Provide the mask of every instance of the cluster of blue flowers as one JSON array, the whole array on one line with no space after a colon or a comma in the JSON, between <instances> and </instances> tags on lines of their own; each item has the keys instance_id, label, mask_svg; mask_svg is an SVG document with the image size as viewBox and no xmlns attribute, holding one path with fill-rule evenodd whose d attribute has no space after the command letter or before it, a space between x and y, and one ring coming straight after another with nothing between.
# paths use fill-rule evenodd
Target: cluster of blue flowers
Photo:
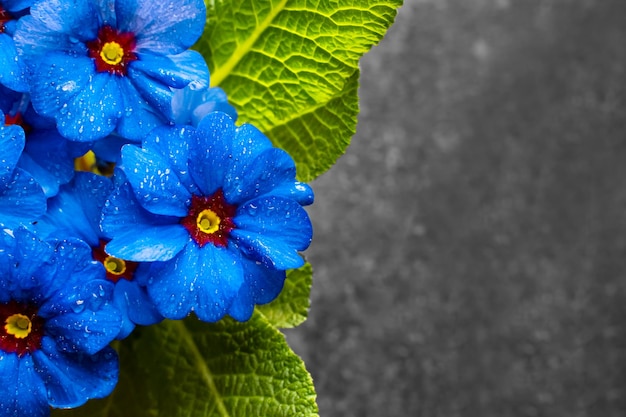
<instances>
[{"instance_id":1,"label":"cluster of blue flowers","mask_svg":"<svg viewBox=\"0 0 626 417\"><path fill-rule=\"evenodd\" d=\"M294 160L250 124L235 125L237 114L220 88L209 88L209 72L203 57L190 49L205 29L206 11L203 0L0 0L0 116L4 121L0 133L0 416L47 416L51 407L70 408L109 395L117 383L118 361L110 342L127 337L137 325L149 325L194 314L201 320L215 322L227 315L243 322L251 317L255 305L270 302L281 292L287 270L304 264L300 252L308 247L313 233L304 206L314 202L310 186L296 181Z\"/></svg>"}]
</instances>

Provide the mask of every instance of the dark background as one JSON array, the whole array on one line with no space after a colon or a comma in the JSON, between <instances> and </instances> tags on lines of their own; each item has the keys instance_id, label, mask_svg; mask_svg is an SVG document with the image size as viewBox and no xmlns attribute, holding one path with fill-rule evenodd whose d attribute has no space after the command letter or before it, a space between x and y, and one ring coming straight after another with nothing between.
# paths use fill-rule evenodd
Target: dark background
<instances>
[{"instance_id":1,"label":"dark background","mask_svg":"<svg viewBox=\"0 0 626 417\"><path fill-rule=\"evenodd\" d=\"M309 211L315 226L315 241L306 253L315 270L309 321L287 334L290 344L302 356L316 383L321 417L392 417L625 416L626 408L626 0L406 0L386 38L362 59L361 109L358 131L346 155L328 172L315 181L316 202Z\"/></svg>"}]
</instances>

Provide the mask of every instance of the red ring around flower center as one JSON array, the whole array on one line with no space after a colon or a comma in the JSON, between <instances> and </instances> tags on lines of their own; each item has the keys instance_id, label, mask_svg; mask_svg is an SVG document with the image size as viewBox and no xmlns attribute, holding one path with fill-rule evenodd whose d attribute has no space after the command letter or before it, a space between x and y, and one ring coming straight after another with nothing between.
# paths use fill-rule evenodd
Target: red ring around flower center
<instances>
[{"instance_id":1,"label":"red ring around flower center","mask_svg":"<svg viewBox=\"0 0 626 417\"><path fill-rule=\"evenodd\" d=\"M4 121L5 126L16 125L21 126L25 133L27 134L31 132L32 128L29 124L24 121L23 117L21 112L18 112L13 115L7 114L9 113L5 114L5 123Z\"/></svg>"},{"instance_id":2,"label":"red ring around flower center","mask_svg":"<svg viewBox=\"0 0 626 417\"><path fill-rule=\"evenodd\" d=\"M97 38L86 43L89 52L89 56L94 59L97 72L107 72L117 75L126 75L128 70L129 63L138 59L134 51L136 45L135 36L132 32L119 32L110 26L106 25L101 27L98 32Z\"/></svg>"},{"instance_id":3,"label":"red ring around flower center","mask_svg":"<svg viewBox=\"0 0 626 417\"><path fill-rule=\"evenodd\" d=\"M236 227L233 220L237 207L226 202L222 189L218 189L212 196L201 196L193 195L191 204L187 216L181 219L181 223L187 230L193 239L201 248L208 243L212 243L216 246L223 247L227 245L230 232Z\"/></svg>"},{"instance_id":4,"label":"red ring around flower center","mask_svg":"<svg viewBox=\"0 0 626 417\"><path fill-rule=\"evenodd\" d=\"M8 21L12 20L11 14L0 5L0 33L4 33L5 31L5 25Z\"/></svg>"},{"instance_id":5,"label":"red ring around flower center","mask_svg":"<svg viewBox=\"0 0 626 417\"><path fill-rule=\"evenodd\" d=\"M135 271L138 266L137 262L128 261L108 255L105 250L106 241L100 240L98 247L92 247L92 255L93 259L103 264L106 271L106 278L116 284L121 279L125 279L129 281L133 280Z\"/></svg>"},{"instance_id":6,"label":"red ring around flower center","mask_svg":"<svg viewBox=\"0 0 626 417\"><path fill-rule=\"evenodd\" d=\"M43 318L37 316L37 308L31 305L14 301L4 304L0 304L0 350L9 353L17 353L19 356L36 351L40 347L43 334L44 322Z\"/></svg>"}]
</instances>

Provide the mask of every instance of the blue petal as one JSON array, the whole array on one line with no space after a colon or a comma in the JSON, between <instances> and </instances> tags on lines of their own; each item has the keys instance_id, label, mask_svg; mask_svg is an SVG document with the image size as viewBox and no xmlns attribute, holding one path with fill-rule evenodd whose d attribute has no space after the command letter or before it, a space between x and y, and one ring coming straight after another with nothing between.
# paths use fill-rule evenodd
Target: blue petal
<instances>
[{"instance_id":1,"label":"blue petal","mask_svg":"<svg viewBox=\"0 0 626 417\"><path fill-rule=\"evenodd\" d=\"M253 159L250 162L243 170L235 169L229 171L224 189L224 193L227 200L232 204L238 204L256 197L270 192L279 185L286 184L290 185L295 182L296 168L292 159L284 150L277 148L271 148L263 151Z\"/></svg>"},{"instance_id":2,"label":"blue petal","mask_svg":"<svg viewBox=\"0 0 626 417\"><path fill-rule=\"evenodd\" d=\"M202 119L208 114L215 111L220 111L228 114L233 120L237 120L237 112L235 108L228 103L228 99L226 93L221 88L217 87L202 89L193 89L188 86L184 88L176 90L174 96L172 103L172 107L175 123L181 125L188 125L197 126Z\"/></svg>"},{"instance_id":3,"label":"blue petal","mask_svg":"<svg viewBox=\"0 0 626 417\"><path fill-rule=\"evenodd\" d=\"M155 129L147 136L143 142L142 147L147 150L158 153L167 157L169 163L176 172L177 176L186 189L192 194L198 194L199 192L190 175L188 166L189 158L189 144L198 140L194 136L198 134L195 129L189 129L184 127L170 126L164 126Z\"/></svg>"},{"instance_id":4,"label":"blue petal","mask_svg":"<svg viewBox=\"0 0 626 417\"><path fill-rule=\"evenodd\" d=\"M41 317L63 321L68 319L59 317L65 314L74 315L70 318L76 322L84 321L84 326L77 326L67 331L88 332L94 332L93 339L84 343L71 341L73 347L75 342L80 348L90 351L97 350L114 338L119 328L116 311L111 309L109 302L112 296L113 284L105 279L105 271L101 264L92 259L92 249L86 243L76 239L53 242L56 258L57 269L53 277L46 287L50 294L39 307L38 313ZM89 324L94 312L103 323L108 323L104 329L102 324ZM64 327L59 329L60 333L65 331ZM85 326L89 327L86 331Z\"/></svg>"},{"instance_id":5,"label":"blue petal","mask_svg":"<svg viewBox=\"0 0 626 417\"><path fill-rule=\"evenodd\" d=\"M226 248L217 247L210 244L201 249L196 244L189 244L178 257L161 265L153 265L148 283L148 292L162 315L167 318L174 319L180 319L186 316L193 310L200 319L205 321L213 322L222 319L243 282L243 272L235 254Z\"/></svg>"},{"instance_id":6,"label":"blue petal","mask_svg":"<svg viewBox=\"0 0 626 417\"><path fill-rule=\"evenodd\" d=\"M0 350L0 415L5 416L34 417L46 417L50 414L47 398L46 389L41 377L35 368L31 355L26 355L20 358L16 354L12 353L8 354Z\"/></svg>"},{"instance_id":7,"label":"blue petal","mask_svg":"<svg viewBox=\"0 0 626 417\"><path fill-rule=\"evenodd\" d=\"M136 142L123 137L119 136L114 133L102 139L100 139L92 143L90 149L96 156L96 161L114 162L118 162L121 150L122 147L127 144Z\"/></svg>"},{"instance_id":8,"label":"blue petal","mask_svg":"<svg viewBox=\"0 0 626 417\"><path fill-rule=\"evenodd\" d=\"M240 289L237 295L228 309L227 314L236 320L243 322L249 320L254 310L255 305L253 292L246 282Z\"/></svg>"},{"instance_id":9,"label":"blue petal","mask_svg":"<svg viewBox=\"0 0 626 417\"><path fill-rule=\"evenodd\" d=\"M128 304L123 298L124 294L121 294L121 297L114 297L114 304L119 312L120 316L121 322L120 330L116 337L117 340L122 340L129 336L135 328L136 326L134 322L132 322L128 316L129 308Z\"/></svg>"},{"instance_id":10,"label":"blue petal","mask_svg":"<svg viewBox=\"0 0 626 417\"><path fill-rule=\"evenodd\" d=\"M265 267L263 264L257 262L244 259L243 263L246 280L246 286L250 289L253 294L253 301L257 304L263 304L271 302L276 298L283 288L286 276L285 270L279 270Z\"/></svg>"},{"instance_id":11,"label":"blue petal","mask_svg":"<svg viewBox=\"0 0 626 417\"><path fill-rule=\"evenodd\" d=\"M233 142L233 149L235 154L242 156L241 162L245 164L249 162L262 152L273 147L271 142L259 129L252 125L247 123L238 127Z\"/></svg>"},{"instance_id":12,"label":"blue petal","mask_svg":"<svg viewBox=\"0 0 626 417\"><path fill-rule=\"evenodd\" d=\"M236 225L236 230L243 232L251 232L272 238L280 239L297 250L304 250L309 246L312 236L312 226L307 212L295 201L275 196L265 196L247 202L238 208L234 221Z\"/></svg>"},{"instance_id":13,"label":"blue petal","mask_svg":"<svg viewBox=\"0 0 626 417\"><path fill-rule=\"evenodd\" d=\"M286 181L271 190L271 195L291 199L304 206L312 204L314 201L314 193L312 189L308 184L297 181Z\"/></svg>"},{"instance_id":14,"label":"blue petal","mask_svg":"<svg viewBox=\"0 0 626 417\"><path fill-rule=\"evenodd\" d=\"M44 168L34 161L30 155L25 153L21 158L18 165L20 168L30 173L41 187L46 197L52 197L58 192L59 184L59 179L54 175L60 171L51 171Z\"/></svg>"},{"instance_id":15,"label":"blue petal","mask_svg":"<svg viewBox=\"0 0 626 417\"><path fill-rule=\"evenodd\" d=\"M297 268L303 264L302 258L298 255L298 251L306 249L310 243L312 236L312 227L306 211L295 201L272 196L267 196L250 201L239 207L234 221L237 227L231 233L231 237L235 239L241 251L249 258L263 263L267 266L277 269L284 269Z\"/></svg>"},{"instance_id":16,"label":"blue petal","mask_svg":"<svg viewBox=\"0 0 626 417\"><path fill-rule=\"evenodd\" d=\"M20 101L24 94L14 91L4 86L0 85L0 109L3 113L9 113L14 110L14 105ZM4 114L3 115L1 120L4 120Z\"/></svg>"},{"instance_id":17,"label":"blue petal","mask_svg":"<svg viewBox=\"0 0 626 417\"><path fill-rule=\"evenodd\" d=\"M99 225L101 217L101 213L107 198L112 191L113 187L112 181L108 178L91 173L84 172L76 172L73 182L73 193L77 196L78 203L82 208L85 219L88 223L91 230L97 235L101 234Z\"/></svg>"},{"instance_id":18,"label":"blue petal","mask_svg":"<svg viewBox=\"0 0 626 417\"><path fill-rule=\"evenodd\" d=\"M43 24L38 20L34 19L30 14L19 19L15 33L13 36L16 46L24 58L25 63L31 70L37 66L41 57L48 54L62 51L79 56L83 56L87 55L87 49L85 44L70 36L59 32L51 31Z\"/></svg>"},{"instance_id":19,"label":"blue petal","mask_svg":"<svg viewBox=\"0 0 626 417\"><path fill-rule=\"evenodd\" d=\"M96 38L99 25L99 11L93 1L61 0L38 1L30 8L30 15L49 31L64 33L83 41L88 41Z\"/></svg>"},{"instance_id":20,"label":"blue petal","mask_svg":"<svg viewBox=\"0 0 626 417\"><path fill-rule=\"evenodd\" d=\"M206 63L202 55L195 51L189 50L179 54L166 56L146 53L139 55L139 60L133 62L132 69L140 71L146 76L166 86L179 89L184 87L191 83L193 88L198 89L207 88L209 84L209 71Z\"/></svg>"},{"instance_id":21,"label":"blue petal","mask_svg":"<svg viewBox=\"0 0 626 417\"><path fill-rule=\"evenodd\" d=\"M255 304L262 304L270 302L279 294L283 287L286 274L284 270L277 270L272 268L268 268L262 264L242 258L241 261L244 269L245 283L240 289L237 295L227 313L235 319L241 321L247 321L251 316L253 312Z\"/></svg>"},{"instance_id":22,"label":"blue petal","mask_svg":"<svg viewBox=\"0 0 626 417\"><path fill-rule=\"evenodd\" d=\"M110 394L114 388L118 379L119 367L117 355L113 349L108 347L93 355L77 354L69 354L60 349L51 338L45 336L42 340L42 348L33 353L33 359L41 378L45 381L48 395L48 400L51 406L61 408L73 408L84 404L88 399L97 398L102 398Z\"/></svg>"},{"instance_id":23,"label":"blue petal","mask_svg":"<svg viewBox=\"0 0 626 417\"><path fill-rule=\"evenodd\" d=\"M88 354L92 354L99 351L106 346L118 335L121 323L118 310L112 305L107 304L97 311L93 311L86 308L79 313L70 312L53 317L46 320L46 334L56 338L60 347L65 351L70 352L83 352Z\"/></svg>"},{"instance_id":24,"label":"blue petal","mask_svg":"<svg viewBox=\"0 0 626 417\"><path fill-rule=\"evenodd\" d=\"M35 226L38 232L44 236L55 237L77 237L83 240L93 247L98 246L102 233L99 226L101 212L106 200L112 189L112 181L105 177L85 172L77 172L75 177L71 183L62 187L59 193L54 197L48 200L48 210Z\"/></svg>"},{"instance_id":25,"label":"blue petal","mask_svg":"<svg viewBox=\"0 0 626 417\"><path fill-rule=\"evenodd\" d=\"M150 107L152 111L159 114L168 121L173 118L171 106L171 102L173 97L173 91L169 86L147 76L140 71L136 69L134 65L130 65L128 72L128 77L135 88ZM141 61L135 61L131 64L139 63Z\"/></svg>"},{"instance_id":26,"label":"blue petal","mask_svg":"<svg viewBox=\"0 0 626 417\"><path fill-rule=\"evenodd\" d=\"M213 322L222 318L226 313L244 282L242 266L237 253L228 248L216 247L212 245L208 245L199 250L200 261L198 271L201 278L197 284L197 304L193 310L201 321Z\"/></svg>"},{"instance_id":27,"label":"blue petal","mask_svg":"<svg viewBox=\"0 0 626 417\"><path fill-rule=\"evenodd\" d=\"M131 145L127 145L122 148L122 168L133 189L136 199L144 208L152 213L170 216L185 217L188 211L187 207L192 196L183 185L177 175L176 169L159 153Z\"/></svg>"},{"instance_id":28,"label":"blue petal","mask_svg":"<svg viewBox=\"0 0 626 417\"><path fill-rule=\"evenodd\" d=\"M146 50L166 54L177 54L187 49L195 43L202 33L206 20L206 8L202 0L166 0L162 1L144 0L116 0L115 9L116 7L118 29L135 33L137 38L137 49L141 51Z\"/></svg>"},{"instance_id":29,"label":"blue petal","mask_svg":"<svg viewBox=\"0 0 626 417\"><path fill-rule=\"evenodd\" d=\"M7 265L3 273L5 287L10 293L10 298L39 303L48 298L53 290L54 281L57 271L54 248L36 237L32 232L22 227L12 231L13 237L9 239L5 236L2 254L7 257L2 260Z\"/></svg>"},{"instance_id":30,"label":"blue petal","mask_svg":"<svg viewBox=\"0 0 626 417\"><path fill-rule=\"evenodd\" d=\"M134 141L140 141L153 129L167 123L166 118L149 103L141 95L135 86L128 77L121 77L118 81L118 85L123 102L123 115L117 126L119 135Z\"/></svg>"},{"instance_id":31,"label":"blue petal","mask_svg":"<svg viewBox=\"0 0 626 417\"><path fill-rule=\"evenodd\" d=\"M231 234L236 240L238 246L244 255L253 260L261 262L265 267L285 270L299 267L305 264L303 260L292 247L286 244L282 240L261 235L254 233L235 230Z\"/></svg>"},{"instance_id":32,"label":"blue petal","mask_svg":"<svg viewBox=\"0 0 626 417\"><path fill-rule=\"evenodd\" d=\"M46 199L42 188L34 179L31 175L19 168L15 168L13 179L8 183L4 189L0 190L0 223L6 226L13 227L21 223L25 224L35 220L46 212Z\"/></svg>"},{"instance_id":33,"label":"blue petal","mask_svg":"<svg viewBox=\"0 0 626 417\"><path fill-rule=\"evenodd\" d=\"M136 232L155 227L177 225L180 220L178 217L173 217L157 215L151 213L142 208L136 200L129 182L123 182L116 186L104 208L101 226L106 235L113 237L118 234L126 232L131 229ZM115 177L119 179L124 173L120 170L116 172Z\"/></svg>"},{"instance_id":34,"label":"blue petal","mask_svg":"<svg viewBox=\"0 0 626 417\"><path fill-rule=\"evenodd\" d=\"M122 100L117 83L117 76L107 73L96 73L92 59L85 57L74 57L62 54L53 54L43 57L34 74L31 95L32 104L36 111L46 116L54 117L57 122L57 127L61 135L71 140L84 141L90 141L104 137L112 132L121 116Z\"/></svg>"},{"instance_id":35,"label":"blue petal","mask_svg":"<svg viewBox=\"0 0 626 417\"><path fill-rule=\"evenodd\" d=\"M245 258L241 258L245 280L245 284L241 286L233 302L228 310L228 314L236 320L243 321L250 319L254 310L254 305L268 303L274 299L279 294L283 287L285 280L285 271L266 267L261 263L249 260Z\"/></svg>"},{"instance_id":36,"label":"blue petal","mask_svg":"<svg viewBox=\"0 0 626 417\"><path fill-rule=\"evenodd\" d=\"M115 299L122 299L126 305L128 317L132 323L146 326L160 322L163 318L158 312L153 302L149 297L145 288L139 285L136 281L120 280L115 287L114 295Z\"/></svg>"},{"instance_id":37,"label":"blue petal","mask_svg":"<svg viewBox=\"0 0 626 417\"><path fill-rule=\"evenodd\" d=\"M48 129L36 131L29 133L20 165L24 169L32 174L42 187L47 197L56 195L60 185L69 182L72 178L74 174L74 167L73 158L71 158L68 151L66 139L59 135L56 129Z\"/></svg>"},{"instance_id":38,"label":"blue petal","mask_svg":"<svg viewBox=\"0 0 626 417\"><path fill-rule=\"evenodd\" d=\"M25 144L25 135L23 129L19 126L15 125L5 126L2 124L0 127L0 148L2 151L2 157L0 160L0 190L4 189L12 180L12 174L21 155ZM0 116L2 119L2 123L4 123L4 114L0 111Z\"/></svg>"},{"instance_id":39,"label":"blue petal","mask_svg":"<svg viewBox=\"0 0 626 417\"><path fill-rule=\"evenodd\" d=\"M35 1L36 0L3 0L2 4L6 10L8 10L13 13L21 11L27 8L32 6Z\"/></svg>"},{"instance_id":40,"label":"blue petal","mask_svg":"<svg viewBox=\"0 0 626 417\"><path fill-rule=\"evenodd\" d=\"M138 262L166 261L171 259L183 249L190 240L189 234L181 225L173 225L171 226L162 226L149 229L139 230L135 228L126 232L115 235L111 241L107 244L106 251L111 255L127 260Z\"/></svg>"},{"instance_id":41,"label":"blue petal","mask_svg":"<svg viewBox=\"0 0 626 417\"><path fill-rule=\"evenodd\" d=\"M202 120L197 129L197 134L194 141L190 145L190 171L193 179L204 195L210 195L223 186L225 177L231 156L235 157L231 151L235 128L233 121L227 114L215 112L208 115Z\"/></svg>"},{"instance_id":42,"label":"blue petal","mask_svg":"<svg viewBox=\"0 0 626 417\"><path fill-rule=\"evenodd\" d=\"M26 92L29 88L26 78L26 68L21 59L18 55L14 40L5 33L0 33L0 84L1 84L15 91Z\"/></svg>"}]
</instances>

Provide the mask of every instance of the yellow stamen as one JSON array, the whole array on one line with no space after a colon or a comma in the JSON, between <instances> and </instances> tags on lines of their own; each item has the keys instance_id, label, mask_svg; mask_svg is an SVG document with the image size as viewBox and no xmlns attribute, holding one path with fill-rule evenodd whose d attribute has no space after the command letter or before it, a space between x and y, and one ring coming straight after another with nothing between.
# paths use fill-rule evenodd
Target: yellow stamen
<instances>
[{"instance_id":1,"label":"yellow stamen","mask_svg":"<svg viewBox=\"0 0 626 417\"><path fill-rule=\"evenodd\" d=\"M103 176L110 177L113 175L115 164L113 163L99 163L94 152L90 150L80 157L74 159L74 167L75 171L90 172Z\"/></svg>"},{"instance_id":2,"label":"yellow stamen","mask_svg":"<svg viewBox=\"0 0 626 417\"><path fill-rule=\"evenodd\" d=\"M113 42L108 42L104 44L101 50L100 55L104 62L110 65L115 65L119 64L122 60L124 55L124 51L122 47L117 42L111 41Z\"/></svg>"},{"instance_id":3,"label":"yellow stamen","mask_svg":"<svg viewBox=\"0 0 626 417\"><path fill-rule=\"evenodd\" d=\"M94 152L90 150L81 157L75 158L74 163L74 167L76 171L89 172L94 172L94 169L97 169L96 162L96 157Z\"/></svg>"},{"instance_id":4,"label":"yellow stamen","mask_svg":"<svg viewBox=\"0 0 626 417\"><path fill-rule=\"evenodd\" d=\"M108 256L103 263L107 271L108 272L115 275L122 275L126 270L126 265L125 261L119 258L111 256Z\"/></svg>"},{"instance_id":5,"label":"yellow stamen","mask_svg":"<svg viewBox=\"0 0 626 417\"><path fill-rule=\"evenodd\" d=\"M12 335L16 338L23 338L27 337L30 333L32 329L32 323L30 319L26 316L21 314L13 314L6 319L4 328L8 334Z\"/></svg>"},{"instance_id":6,"label":"yellow stamen","mask_svg":"<svg viewBox=\"0 0 626 417\"><path fill-rule=\"evenodd\" d=\"M206 209L199 213L197 220L197 226L199 230L205 233L210 234L214 233L218 231L221 220L217 214L213 211L209 209Z\"/></svg>"}]
</instances>

